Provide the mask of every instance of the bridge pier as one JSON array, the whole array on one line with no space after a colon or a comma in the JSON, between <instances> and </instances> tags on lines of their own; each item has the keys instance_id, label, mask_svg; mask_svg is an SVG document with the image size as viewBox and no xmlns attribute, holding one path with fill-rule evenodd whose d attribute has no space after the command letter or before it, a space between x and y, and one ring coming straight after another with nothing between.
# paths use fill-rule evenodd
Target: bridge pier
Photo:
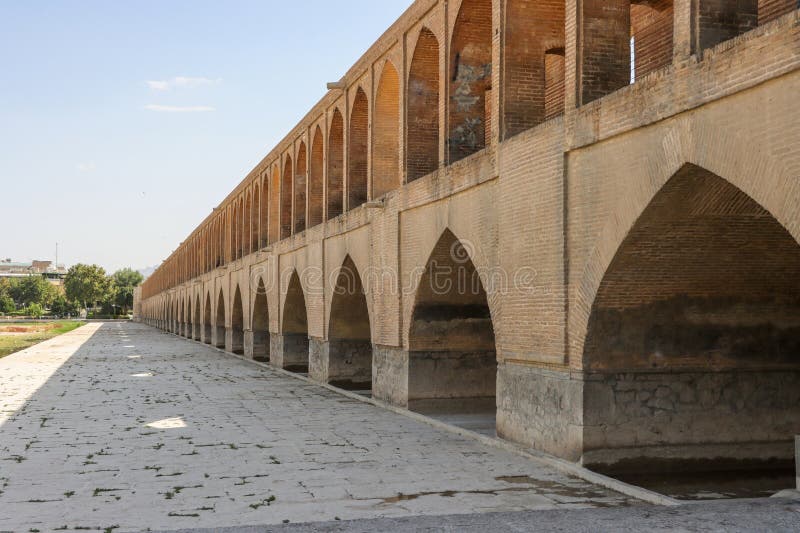
<instances>
[{"instance_id":1,"label":"bridge pier","mask_svg":"<svg viewBox=\"0 0 800 533\"><path fill-rule=\"evenodd\" d=\"M349 390L368 390L372 388L373 374L372 370L373 356L373 349L370 341L347 339L326 340L311 338L309 348L309 373L311 378L322 383L328 383Z\"/></svg>"},{"instance_id":2,"label":"bridge pier","mask_svg":"<svg viewBox=\"0 0 800 533\"><path fill-rule=\"evenodd\" d=\"M218 348L224 349L226 344L226 333L224 325L218 325L214 327L212 339L213 345Z\"/></svg>"},{"instance_id":3,"label":"bridge pier","mask_svg":"<svg viewBox=\"0 0 800 533\"><path fill-rule=\"evenodd\" d=\"M270 335L269 331L250 331L251 339L251 352L248 356L253 358L254 360L262 362L269 362L271 357L270 356L271 345L270 344Z\"/></svg>"},{"instance_id":4,"label":"bridge pier","mask_svg":"<svg viewBox=\"0 0 800 533\"><path fill-rule=\"evenodd\" d=\"M212 344L213 341L212 328L210 324L205 324L203 328L202 342L206 344Z\"/></svg>"},{"instance_id":5,"label":"bridge pier","mask_svg":"<svg viewBox=\"0 0 800 533\"><path fill-rule=\"evenodd\" d=\"M309 339L307 335L303 334L273 334L269 336L270 338L270 362L273 366L294 372L302 373L308 372L309 366Z\"/></svg>"},{"instance_id":6,"label":"bridge pier","mask_svg":"<svg viewBox=\"0 0 800 533\"><path fill-rule=\"evenodd\" d=\"M237 328L231 327L226 329L225 336L225 350L231 353L242 355L244 352L244 332Z\"/></svg>"}]
</instances>

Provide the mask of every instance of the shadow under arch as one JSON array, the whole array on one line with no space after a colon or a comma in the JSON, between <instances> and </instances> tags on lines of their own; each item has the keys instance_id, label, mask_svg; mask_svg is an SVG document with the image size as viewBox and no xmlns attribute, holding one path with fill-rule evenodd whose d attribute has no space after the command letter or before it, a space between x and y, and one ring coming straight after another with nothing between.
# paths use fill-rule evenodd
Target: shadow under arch
<instances>
[{"instance_id":1,"label":"shadow under arch","mask_svg":"<svg viewBox=\"0 0 800 533\"><path fill-rule=\"evenodd\" d=\"M681 468L728 469L767 464L789 466L793 460L792 437L800 431L800 282L800 245L770 212L729 181L699 166L687 164L670 178L642 212L618 248L603 276L591 307L582 356L583 369L588 375L584 390L583 463L608 472L650 470L681 462Z\"/></svg>"},{"instance_id":2,"label":"shadow under arch","mask_svg":"<svg viewBox=\"0 0 800 533\"><path fill-rule=\"evenodd\" d=\"M230 351L235 354L240 355L244 355L244 328L243 305L240 288L237 283L231 310L231 342Z\"/></svg>"},{"instance_id":3,"label":"shadow under arch","mask_svg":"<svg viewBox=\"0 0 800 533\"><path fill-rule=\"evenodd\" d=\"M259 283L255 296L251 321L253 338L253 358L257 361L266 362L270 361L269 311L266 290L263 279L259 279Z\"/></svg>"},{"instance_id":4,"label":"shadow under arch","mask_svg":"<svg viewBox=\"0 0 800 533\"><path fill-rule=\"evenodd\" d=\"M203 340L205 344L212 344L212 318L211 299L211 295L209 291L206 295L204 312L203 333Z\"/></svg>"},{"instance_id":5,"label":"shadow under arch","mask_svg":"<svg viewBox=\"0 0 800 533\"><path fill-rule=\"evenodd\" d=\"M198 293L195 299L195 304L193 320L193 329L192 336L193 340L200 341L201 339L201 299L199 293Z\"/></svg>"},{"instance_id":6,"label":"shadow under arch","mask_svg":"<svg viewBox=\"0 0 800 533\"><path fill-rule=\"evenodd\" d=\"M226 323L224 294L222 288L219 291L217 302L215 322L215 338L212 340L215 347L223 349L225 348L226 329L225 321Z\"/></svg>"},{"instance_id":7,"label":"shadow under arch","mask_svg":"<svg viewBox=\"0 0 800 533\"><path fill-rule=\"evenodd\" d=\"M280 355L276 365L290 371L300 373L307 373L309 368L309 347L308 326L306 302L301 282L296 270L292 273L287 290L283 310L280 341Z\"/></svg>"},{"instance_id":8,"label":"shadow under arch","mask_svg":"<svg viewBox=\"0 0 800 533\"><path fill-rule=\"evenodd\" d=\"M370 319L365 288L356 266L348 254L338 272L336 283L333 291L329 321L327 351L327 371L323 377L325 381L339 387L350 390L368 391L372 389L373 360Z\"/></svg>"},{"instance_id":9,"label":"shadow under arch","mask_svg":"<svg viewBox=\"0 0 800 533\"><path fill-rule=\"evenodd\" d=\"M466 425L485 432L494 432L497 365L494 330L486 292L467 250L459 239L449 230L445 230L431 253L418 287L409 332L409 359L408 390L409 408L430 414L447 413L459 416Z\"/></svg>"}]
</instances>

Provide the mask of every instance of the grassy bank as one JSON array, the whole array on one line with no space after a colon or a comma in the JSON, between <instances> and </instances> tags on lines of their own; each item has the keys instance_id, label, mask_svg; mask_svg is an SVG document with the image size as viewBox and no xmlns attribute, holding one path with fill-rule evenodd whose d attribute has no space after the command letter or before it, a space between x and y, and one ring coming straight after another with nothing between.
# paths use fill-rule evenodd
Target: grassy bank
<instances>
[{"instance_id":1,"label":"grassy bank","mask_svg":"<svg viewBox=\"0 0 800 533\"><path fill-rule=\"evenodd\" d=\"M82 322L68 321L60 321L56 322L28 323L0 323L0 358L27 348L41 342L76 329L83 324Z\"/></svg>"}]
</instances>

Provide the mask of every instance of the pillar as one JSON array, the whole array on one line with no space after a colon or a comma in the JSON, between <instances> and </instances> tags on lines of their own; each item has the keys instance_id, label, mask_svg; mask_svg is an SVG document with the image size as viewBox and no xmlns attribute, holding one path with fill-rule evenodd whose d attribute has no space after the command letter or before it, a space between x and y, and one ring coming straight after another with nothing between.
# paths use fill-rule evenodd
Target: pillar
<instances>
[{"instance_id":1,"label":"pillar","mask_svg":"<svg viewBox=\"0 0 800 533\"><path fill-rule=\"evenodd\" d=\"M271 348L270 349L270 363L274 366L294 372L303 373L308 372L309 368L309 338L304 334L272 334L270 337Z\"/></svg>"},{"instance_id":2,"label":"pillar","mask_svg":"<svg viewBox=\"0 0 800 533\"><path fill-rule=\"evenodd\" d=\"M372 374L373 352L371 343L358 340L350 340L340 339L327 341L322 339L311 338L309 346L309 373L311 378L322 383L329 383L335 386L349 390L370 390L372 386Z\"/></svg>"}]
</instances>

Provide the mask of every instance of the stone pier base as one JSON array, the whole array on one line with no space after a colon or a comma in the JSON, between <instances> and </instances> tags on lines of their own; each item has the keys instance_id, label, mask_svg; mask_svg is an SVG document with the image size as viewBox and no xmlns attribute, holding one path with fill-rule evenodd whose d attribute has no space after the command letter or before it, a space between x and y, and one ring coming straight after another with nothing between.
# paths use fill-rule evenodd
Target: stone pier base
<instances>
[{"instance_id":1,"label":"stone pier base","mask_svg":"<svg viewBox=\"0 0 800 533\"><path fill-rule=\"evenodd\" d=\"M404 408L408 407L408 369L409 353L404 348L374 345L373 350L373 373L372 394L374 398Z\"/></svg>"},{"instance_id":2,"label":"stone pier base","mask_svg":"<svg viewBox=\"0 0 800 533\"><path fill-rule=\"evenodd\" d=\"M236 328L226 328L225 345L225 350L233 354L244 355L244 332Z\"/></svg>"},{"instance_id":3,"label":"stone pier base","mask_svg":"<svg viewBox=\"0 0 800 533\"><path fill-rule=\"evenodd\" d=\"M270 352L271 348L270 341L270 333L267 331L251 331L252 339L252 358L257 361L264 362L270 362Z\"/></svg>"},{"instance_id":4,"label":"stone pier base","mask_svg":"<svg viewBox=\"0 0 800 533\"><path fill-rule=\"evenodd\" d=\"M329 383L335 386L350 390L368 390L372 388L373 373L372 369L373 359L371 342L360 340L335 340L327 341L312 338L310 342L309 355L309 373L312 378L320 382Z\"/></svg>"},{"instance_id":5,"label":"stone pier base","mask_svg":"<svg viewBox=\"0 0 800 533\"><path fill-rule=\"evenodd\" d=\"M274 366L294 372L303 373L308 372L309 368L309 339L307 335L303 334L271 334L270 339L271 348L270 351L270 363Z\"/></svg>"},{"instance_id":6,"label":"stone pier base","mask_svg":"<svg viewBox=\"0 0 800 533\"><path fill-rule=\"evenodd\" d=\"M218 348L224 349L226 345L226 329L224 325L222 326L214 326L214 334L212 338L213 345Z\"/></svg>"},{"instance_id":7,"label":"stone pier base","mask_svg":"<svg viewBox=\"0 0 800 533\"><path fill-rule=\"evenodd\" d=\"M253 334L251 330L245 330L243 336L243 355L249 359L253 359Z\"/></svg>"}]
</instances>

